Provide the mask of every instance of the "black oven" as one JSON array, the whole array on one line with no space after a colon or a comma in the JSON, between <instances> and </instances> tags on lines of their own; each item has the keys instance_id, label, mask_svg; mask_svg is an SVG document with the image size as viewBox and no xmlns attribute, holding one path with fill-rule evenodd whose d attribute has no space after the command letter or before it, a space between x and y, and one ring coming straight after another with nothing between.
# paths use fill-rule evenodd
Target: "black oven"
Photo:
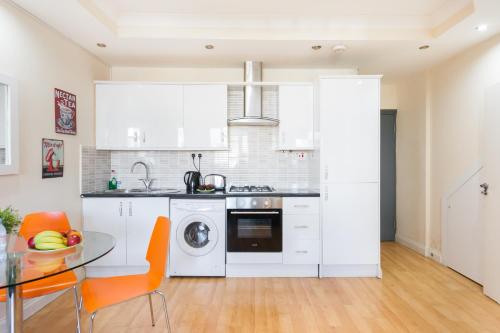
<instances>
[{"instance_id":1,"label":"black oven","mask_svg":"<svg viewBox=\"0 0 500 333\"><path fill-rule=\"evenodd\" d=\"M227 215L227 252L282 252L282 211L281 198L267 197L231 197L226 199Z\"/></svg>"}]
</instances>

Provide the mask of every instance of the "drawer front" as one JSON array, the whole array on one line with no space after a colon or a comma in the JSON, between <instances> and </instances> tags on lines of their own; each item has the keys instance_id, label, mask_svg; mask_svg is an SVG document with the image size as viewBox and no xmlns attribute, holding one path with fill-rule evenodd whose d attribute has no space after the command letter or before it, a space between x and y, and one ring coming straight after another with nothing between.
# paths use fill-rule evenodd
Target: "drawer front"
<instances>
[{"instance_id":1,"label":"drawer front","mask_svg":"<svg viewBox=\"0 0 500 333\"><path fill-rule=\"evenodd\" d=\"M319 264L319 240L295 240L291 239L289 240L285 240L283 246L283 264Z\"/></svg>"},{"instance_id":2,"label":"drawer front","mask_svg":"<svg viewBox=\"0 0 500 333\"><path fill-rule=\"evenodd\" d=\"M283 240L306 239L319 239L319 215L283 215Z\"/></svg>"},{"instance_id":3,"label":"drawer front","mask_svg":"<svg viewBox=\"0 0 500 333\"><path fill-rule=\"evenodd\" d=\"M296 197L292 198L284 197L283 200L283 214L287 215L288 214L319 214L319 198L315 197Z\"/></svg>"}]
</instances>

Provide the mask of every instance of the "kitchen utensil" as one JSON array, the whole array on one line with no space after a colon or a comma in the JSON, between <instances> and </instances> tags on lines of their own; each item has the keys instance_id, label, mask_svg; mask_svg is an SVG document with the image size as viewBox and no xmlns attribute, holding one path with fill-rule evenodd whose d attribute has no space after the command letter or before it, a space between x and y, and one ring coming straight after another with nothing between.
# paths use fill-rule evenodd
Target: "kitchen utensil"
<instances>
[{"instance_id":1,"label":"kitchen utensil","mask_svg":"<svg viewBox=\"0 0 500 333\"><path fill-rule=\"evenodd\" d=\"M202 177L200 172L196 171L189 171L185 173L184 178L184 182L186 186L186 189L187 193L194 193L199 186L200 186L201 180Z\"/></svg>"},{"instance_id":2,"label":"kitchen utensil","mask_svg":"<svg viewBox=\"0 0 500 333\"><path fill-rule=\"evenodd\" d=\"M222 175L218 174L209 174L204 177L204 184L207 185L213 185L216 191L225 191L226 187L226 177Z\"/></svg>"}]
</instances>

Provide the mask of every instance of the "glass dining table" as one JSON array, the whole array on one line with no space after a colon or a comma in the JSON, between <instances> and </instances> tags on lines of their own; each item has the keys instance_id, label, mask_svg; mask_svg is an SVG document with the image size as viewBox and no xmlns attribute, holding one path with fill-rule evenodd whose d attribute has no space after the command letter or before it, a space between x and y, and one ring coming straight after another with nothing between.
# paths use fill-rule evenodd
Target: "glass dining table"
<instances>
[{"instance_id":1,"label":"glass dining table","mask_svg":"<svg viewBox=\"0 0 500 333\"><path fill-rule=\"evenodd\" d=\"M105 233L84 231L82 243L76 246L58 251L46 252L29 249L26 240L22 237L11 235L9 236L6 248L0 250L0 289L5 289L7 304L7 332L14 333L18 333L22 332L23 311L23 300L21 296L23 284L43 279L63 273L86 265L108 254L115 247L115 240L113 236Z\"/></svg>"}]
</instances>

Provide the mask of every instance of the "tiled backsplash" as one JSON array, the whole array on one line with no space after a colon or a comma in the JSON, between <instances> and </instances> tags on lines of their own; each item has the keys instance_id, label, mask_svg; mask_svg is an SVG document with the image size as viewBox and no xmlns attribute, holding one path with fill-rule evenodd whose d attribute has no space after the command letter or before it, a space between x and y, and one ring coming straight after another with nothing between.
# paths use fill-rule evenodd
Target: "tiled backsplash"
<instances>
[{"instance_id":1,"label":"tiled backsplash","mask_svg":"<svg viewBox=\"0 0 500 333\"><path fill-rule=\"evenodd\" d=\"M228 184L264 184L271 185L277 188L313 188L318 186L316 180L317 172L316 168L318 156L313 152L304 152L304 158L300 159L297 152L284 152L274 150L278 137L278 127L229 127L229 151L202 151L201 174L218 173L226 175ZM194 169L190 151L123 151L97 152L90 147L84 147L82 159L84 165L82 169L82 191L101 190L105 188L110 175L110 170L115 170L122 188L140 188L144 185L137 179L143 177L145 171L139 166L132 175L130 168L135 161L143 161L151 165L151 177L156 179L152 187L163 187L184 188L183 176L186 171ZM110 154L110 166L105 163L107 154ZM86 171L88 166L95 165L95 171Z\"/></svg>"},{"instance_id":2,"label":"tiled backsplash","mask_svg":"<svg viewBox=\"0 0 500 333\"><path fill-rule=\"evenodd\" d=\"M96 150L95 147L81 146L81 192L85 193L105 190L107 187L107 183L110 178L111 170L111 151Z\"/></svg>"},{"instance_id":3,"label":"tiled backsplash","mask_svg":"<svg viewBox=\"0 0 500 333\"><path fill-rule=\"evenodd\" d=\"M318 169L319 154L314 152L305 152L303 159L299 158L298 152L288 152L276 151L278 136L278 127L244 126L246 127L233 126L229 128L229 151L202 151L201 171L203 175L211 173L218 173L226 176L228 185L233 184L241 184L270 185L276 188L315 188L319 186ZM200 153L196 151L96 151L94 147L82 147L82 192L91 192L105 189L111 174L111 170L115 170L122 188L141 188L145 186L137 178L143 178L145 172L141 166L137 167L133 175L130 170L133 163L137 161L142 161L150 164L152 173L151 177L156 179L153 183L153 187L184 188L183 176L186 171L195 170L192 162L191 153ZM243 113L243 87L229 87L228 92L228 119L241 117ZM263 115L267 117L278 118L277 87L263 87Z\"/></svg>"}]
</instances>

